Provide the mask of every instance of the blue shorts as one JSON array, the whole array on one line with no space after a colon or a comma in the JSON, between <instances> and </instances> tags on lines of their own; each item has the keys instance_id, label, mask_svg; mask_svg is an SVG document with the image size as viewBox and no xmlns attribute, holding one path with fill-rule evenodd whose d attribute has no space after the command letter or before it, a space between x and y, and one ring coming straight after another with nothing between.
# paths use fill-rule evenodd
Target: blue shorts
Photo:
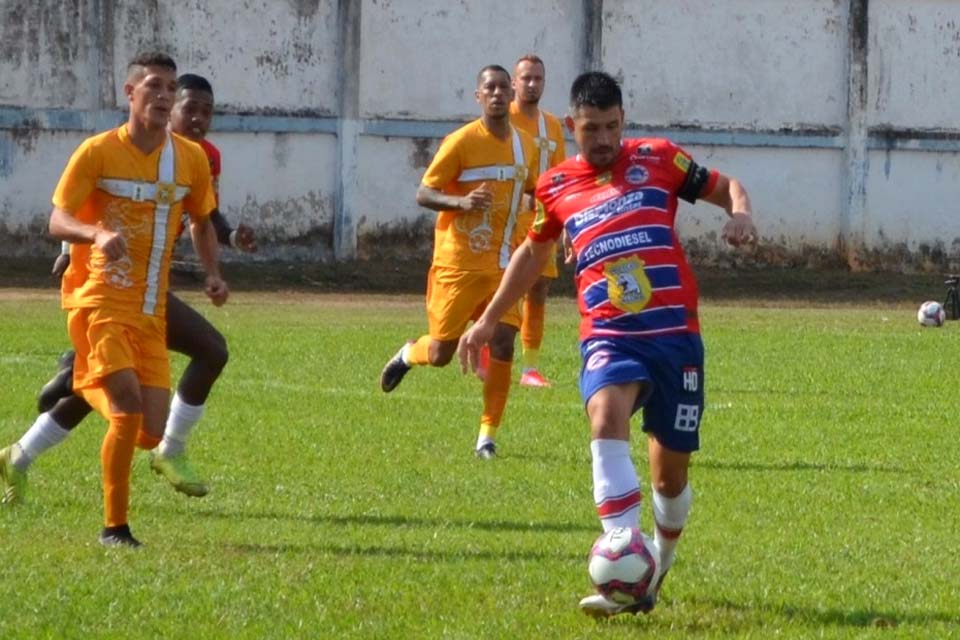
<instances>
[{"instance_id":1,"label":"blue shorts","mask_svg":"<svg viewBox=\"0 0 960 640\"><path fill-rule=\"evenodd\" d=\"M704 410L703 373L704 351L702 341L698 334L678 334L653 338L615 337L596 337L585 340L580 344L583 361L580 378L580 390L585 405L597 391L607 386L635 382L645 382L645 393L638 397L634 412L643 406L643 431L654 434L659 442L669 449L680 452L692 452L699 449L699 424Z\"/></svg>"}]
</instances>

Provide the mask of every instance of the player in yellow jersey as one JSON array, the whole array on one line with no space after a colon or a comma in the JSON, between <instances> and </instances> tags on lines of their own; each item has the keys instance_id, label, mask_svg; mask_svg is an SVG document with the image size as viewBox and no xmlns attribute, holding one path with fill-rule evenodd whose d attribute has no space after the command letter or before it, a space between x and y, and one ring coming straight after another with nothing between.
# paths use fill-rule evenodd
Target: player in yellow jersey
<instances>
[{"instance_id":1,"label":"player in yellow jersey","mask_svg":"<svg viewBox=\"0 0 960 640\"><path fill-rule=\"evenodd\" d=\"M470 321L479 317L497 287L513 247L518 214L529 206L529 195L535 187L537 175L533 139L510 124L509 105L513 94L508 70L492 64L479 71L475 95L483 113L480 118L446 136L425 174L417 193L417 204L439 212L435 227L434 255L428 277L427 296L428 334L406 344L385 366L381 375L381 389L390 393L413 366L446 366L455 354L458 341ZM521 321L519 304L503 317L491 342L491 359L483 390L483 412L475 453L486 460L496 456L495 438L506 403L511 380L515 337Z\"/></svg>"},{"instance_id":2,"label":"player in yellow jersey","mask_svg":"<svg viewBox=\"0 0 960 640\"><path fill-rule=\"evenodd\" d=\"M536 154L539 175L566 159L563 126L556 116L539 108L545 82L545 65L540 57L528 53L517 60L513 78L514 98L510 106L511 124L533 136L537 149ZM523 302L523 320L521 328L522 362L521 386L534 387L549 387L550 383L539 370L540 352L544 332L546 301L551 281L559 276L555 243L551 255L540 277L526 295ZM532 209L521 213L517 227L517 245L524 240L535 217Z\"/></svg>"},{"instance_id":3,"label":"player in yellow jersey","mask_svg":"<svg viewBox=\"0 0 960 640\"><path fill-rule=\"evenodd\" d=\"M206 293L217 304L224 303L229 292L218 271L216 235L208 215L216 207L208 160L199 145L166 130L176 91L176 65L169 56L157 52L139 55L129 65L124 91L129 101L129 117L123 126L86 139L72 155L54 194L49 230L54 237L72 243L70 265L62 279L62 304L68 312L68 329L76 354L73 389L110 422L102 447L105 523L99 542L105 545L140 546L128 527L130 467L135 446L152 450L163 436L169 400L170 367L166 344L165 315L170 261L183 210L189 211L199 257L207 270Z\"/></svg>"}]
</instances>

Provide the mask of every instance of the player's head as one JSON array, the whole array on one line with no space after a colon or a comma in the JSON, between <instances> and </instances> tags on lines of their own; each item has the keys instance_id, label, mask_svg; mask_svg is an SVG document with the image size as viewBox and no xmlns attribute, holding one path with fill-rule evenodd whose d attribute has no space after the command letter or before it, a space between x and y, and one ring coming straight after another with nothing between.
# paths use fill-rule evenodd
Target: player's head
<instances>
[{"instance_id":1,"label":"player's head","mask_svg":"<svg viewBox=\"0 0 960 640\"><path fill-rule=\"evenodd\" d=\"M176 64L169 55L159 52L146 52L138 55L129 63L124 88L124 92L130 104L130 118L138 121L149 129L165 128L168 122L176 89Z\"/></svg>"},{"instance_id":2,"label":"player's head","mask_svg":"<svg viewBox=\"0 0 960 640\"><path fill-rule=\"evenodd\" d=\"M573 83L570 94L570 113L565 119L567 127L572 133L583 157L593 166L602 168L612 164L616 159L619 153L624 120L622 104L622 93L619 85L613 77L603 72L592 71L584 73L577 77Z\"/></svg>"},{"instance_id":3,"label":"player's head","mask_svg":"<svg viewBox=\"0 0 960 640\"><path fill-rule=\"evenodd\" d=\"M513 97L513 94L509 72L500 65L487 65L481 69L477 76L477 86L475 94L477 100L485 117L496 119L503 118L509 118L509 104Z\"/></svg>"},{"instance_id":4,"label":"player's head","mask_svg":"<svg viewBox=\"0 0 960 640\"><path fill-rule=\"evenodd\" d=\"M170 118L170 126L173 131L196 141L203 139L206 135L212 120L214 105L214 98L212 86L207 79L199 75L187 73L177 77L177 87L176 96Z\"/></svg>"},{"instance_id":5,"label":"player's head","mask_svg":"<svg viewBox=\"0 0 960 640\"><path fill-rule=\"evenodd\" d=\"M529 104L538 105L544 89L545 77L545 67L541 58L534 54L528 54L519 58L515 64L513 86L517 102Z\"/></svg>"}]
</instances>

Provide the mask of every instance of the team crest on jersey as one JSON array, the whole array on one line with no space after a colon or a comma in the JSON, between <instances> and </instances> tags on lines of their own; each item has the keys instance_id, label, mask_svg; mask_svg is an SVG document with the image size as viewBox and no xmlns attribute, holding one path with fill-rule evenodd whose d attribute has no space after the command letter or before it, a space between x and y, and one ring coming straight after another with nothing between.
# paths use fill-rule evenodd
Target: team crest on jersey
<instances>
[{"instance_id":1,"label":"team crest on jersey","mask_svg":"<svg viewBox=\"0 0 960 640\"><path fill-rule=\"evenodd\" d=\"M691 159L682 152L677 152L674 158L674 165L679 169L684 172L688 172L690 167Z\"/></svg>"},{"instance_id":2,"label":"team crest on jersey","mask_svg":"<svg viewBox=\"0 0 960 640\"><path fill-rule=\"evenodd\" d=\"M649 173L646 168L640 165L632 165L627 168L624 174L624 178L629 184L637 186L645 183L649 178Z\"/></svg>"},{"instance_id":3,"label":"team crest on jersey","mask_svg":"<svg viewBox=\"0 0 960 640\"><path fill-rule=\"evenodd\" d=\"M606 171L597 176L594 183L598 186L609 184L612 180L612 172Z\"/></svg>"},{"instance_id":4,"label":"team crest on jersey","mask_svg":"<svg viewBox=\"0 0 960 640\"><path fill-rule=\"evenodd\" d=\"M652 292L652 286L644 269L644 261L635 256L607 262L604 266L604 272L607 282L608 295L611 303L619 309L632 313L636 313L642 310L649 302Z\"/></svg>"}]
</instances>

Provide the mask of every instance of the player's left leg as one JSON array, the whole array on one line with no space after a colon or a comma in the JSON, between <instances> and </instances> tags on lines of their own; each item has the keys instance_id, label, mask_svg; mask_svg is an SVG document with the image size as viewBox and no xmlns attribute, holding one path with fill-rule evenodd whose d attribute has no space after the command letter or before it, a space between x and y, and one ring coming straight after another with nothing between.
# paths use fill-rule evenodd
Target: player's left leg
<instances>
[{"instance_id":1,"label":"player's left leg","mask_svg":"<svg viewBox=\"0 0 960 640\"><path fill-rule=\"evenodd\" d=\"M499 322L490 343L490 358L486 375L483 382L483 411L474 455L482 459L493 459L496 455L496 446L495 442L507 401L511 383L516 334L518 330L517 325L506 322ZM517 323L519 319L515 318L512 322Z\"/></svg>"},{"instance_id":2,"label":"player's left leg","mask_svg":"<svg viewBox=\"0 0 960 640\"><path fill-rule=\"evenodd\" d=\"M228 352L225 338L202 315L172 294L168 296L167 317L167 345L169 349L187 355L190 359L171 403L160 443L151 456L151 467L158 473L163 475L179 491L189 496L202 497L208 493L209 488L192 467L186 454L186 442L204 412L205 404L214 384L228 361Z\"/></svg>"},{"instance_id":3,"label":"player's left leg","mask_svg":"<svg viewBox=\"0 0 960 640\"><path fill-rule=\"evenodd\" d=\"M523 304L523 323L521 329L522 359L522 372L519 385L533 388L549 387L550 383L539 370L540 354L544 331L545 321L546 301L551 281L548 277L541 276L526 295Z\"/></svg>"},{"instance_id":4,"label":"player's left leg","mask_svg":"<svg viewBox=\"0 0 960 640\"><path fill-rule=\"evenodd\" d=\"M688 480L688 470L691 453L675 451L663 445L655 435L648 438L648 447L651 475L653 512L655 525L654 541L660 555L660 583L673 564L676 548L689 515L692 502L692 492Z\"/></svg>"}]
</instances>

